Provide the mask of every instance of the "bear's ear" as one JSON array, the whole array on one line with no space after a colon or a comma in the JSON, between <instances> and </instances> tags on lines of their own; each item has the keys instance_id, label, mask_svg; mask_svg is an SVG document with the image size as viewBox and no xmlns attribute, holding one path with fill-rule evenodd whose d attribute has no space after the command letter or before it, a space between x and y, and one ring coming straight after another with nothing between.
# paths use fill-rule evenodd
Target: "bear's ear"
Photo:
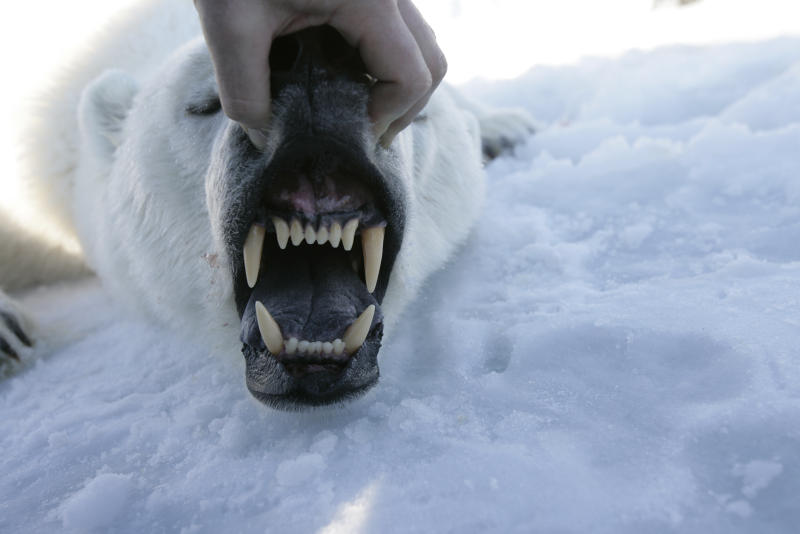
<instances>
[{"instance_id":1,"label":"bear's ear","mask_svg":"<svg viewBox=\"0 0 800 534\"><path fill-rule=\"evenodd\" d=\"M107 70L87 86L82 93L78 113L81 136L84 147L89 149L97 155L109 157L122 141L122 131L125 120L133 104L134 98L138 90L138 86L135 80L128 74L119 70Z\"/></svg>"}]
</instances>

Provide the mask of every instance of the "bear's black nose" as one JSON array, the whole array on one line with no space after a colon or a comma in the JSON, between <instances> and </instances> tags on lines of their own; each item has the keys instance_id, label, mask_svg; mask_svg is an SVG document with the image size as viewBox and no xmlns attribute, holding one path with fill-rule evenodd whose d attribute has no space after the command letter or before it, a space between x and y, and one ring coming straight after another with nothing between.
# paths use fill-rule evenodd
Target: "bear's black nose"
<instances>
[{"instance_id":1,"label":"bear's black nose","mask_svg":"<svg viewBox=\"0 0 800 534\"><path fill-rule=\"evenodd\" d=\"M357 50L353 47L331 26L318 26L280 37L272 43L269 60L271 75L271 95L274 100L287 84L301 84L314 77L343 77L357 82L370 83L370 78L366 74L366 69Z\"/></svg>"}]
</instances>

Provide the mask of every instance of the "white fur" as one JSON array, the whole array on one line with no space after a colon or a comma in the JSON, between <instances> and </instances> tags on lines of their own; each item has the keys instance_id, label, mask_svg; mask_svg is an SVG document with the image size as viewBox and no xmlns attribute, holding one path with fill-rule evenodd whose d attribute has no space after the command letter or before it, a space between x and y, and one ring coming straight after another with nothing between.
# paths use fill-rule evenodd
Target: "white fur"
<instances>
[{"instance_id":1,"label":"white fur","mask_svg":"<svg viewBox=\"0 0 800 534\"><path fill-rule=\"evenodd\" d=\"M134 309L149 315L166 325L233 355L238 351L239 324L226 257L210 221L209 206L214 207L217 191L203 180L219 139L219 123L195 123L171 113L170 103L214 79L209 64L198 51L198 42L183 44L200 34L192 3L185 0L153 0L120 17L120 21L91 42L84 57L64 73L43 96L44 104L27 131L28 152L26 176L42 213L52 216L62 228L77 235L87 262L113 294ZM480 125L475 116L457 103L450 89L437 91L427 108L425 120L416 122L396 139L391 153L379 156L380 164L398 170L408 201L405 240L394 267L382 309L389 327L429 274L445 262L479 216L485 187L481 166ZM0 246L0 266L14 265L15 257L4 236ZM49 278L56 279L77 269L58 257ZM45 280L25 280L17 271L13 286ZM514 128L526 122L519 117Z\"/></svg>"}]
</instances>

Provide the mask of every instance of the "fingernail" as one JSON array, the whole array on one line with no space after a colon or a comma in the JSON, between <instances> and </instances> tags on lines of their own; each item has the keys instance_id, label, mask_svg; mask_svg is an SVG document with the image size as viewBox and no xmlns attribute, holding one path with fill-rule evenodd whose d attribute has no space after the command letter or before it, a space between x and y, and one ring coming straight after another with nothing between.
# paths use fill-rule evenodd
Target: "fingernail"
<instances>
[{"instance_id":1,"label":"fingernail","mask_svg":"<svg viewBox=\"0 0 800 534\"><path fill-rule=\"evenodd\" d=\"M260 130L255 128L251 128L244 126L243 127L251 142L258 150L262 151L266 148L267 142L267 138L265 134Z\"/></svg>"},{"instance_id":2,"label":"fingernail","mask_svg":"<svg viewBox=\"0 0 800 534\"><path fill-rule=\"evenodd\" d=\"M379 139L378 144L387 150L399 132L394 128L393 128L391 124L388 124L380 130L377 134Z\"/></svg>"},{"instance_id":3,"label":"fingernail","mask_svg":"<svg viewBox=\"0 0 800 534\"><path fill-rule=\"evenodd\" d=\"M382 136L379 141L379 145L384 149L388 149L396 136L395 134L391 134L387 132L387 133Z\"/></svg>"}]
</instances>

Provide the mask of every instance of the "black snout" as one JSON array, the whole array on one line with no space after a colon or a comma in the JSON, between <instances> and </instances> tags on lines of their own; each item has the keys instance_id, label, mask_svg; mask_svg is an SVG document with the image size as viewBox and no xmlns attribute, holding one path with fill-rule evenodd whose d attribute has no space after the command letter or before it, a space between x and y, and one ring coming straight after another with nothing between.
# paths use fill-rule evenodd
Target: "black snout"
<instances>
[{"instance_id":1,"label":"black snout","mask_svg":"<svg viewBox=\"0 0 800 534\"><path fill-rule=\"evenodd\" d=\"M367 75L358 52L332 28L323 25L276 39L270 54L272 100L270 124L265 133L267 140L264 150L255 150L241 130L233 128L226 141L231 151L227 164L221 168L235 185L222 210L226 214L222 224L231 265L236 304L242 319L242 337L248 387L256 398L284 410L340 402L363 393L377 382L379 374L377 358L383 327L380 305L388 285L389 277L402 242L405 225L405 194L403 182L388 176L377 166L376 145L368 115L369 89L374 80ZM343 340L353 322L370 306L375 306L373 322L360 347L345 357L324 347ZM366 286L366 250L362 240L366 229L383 228L379 273L372 292ZM246 279L244 249L262 255L253 280ZM281 224L304 231L305 238L280 241ZM349 222L358 222L350 246L338 245ZM246 245L254 228L262 228L265 236L259 246ZM257 303L267 311L274 326L259 323ZM279 334L285 343L273 354L266 345ZM342 236L325 243L336 222ZM321 351L308 349L311 345L322 345ZM272 328L266 335L261 328Z\"/></svg>"}]
</instances>

